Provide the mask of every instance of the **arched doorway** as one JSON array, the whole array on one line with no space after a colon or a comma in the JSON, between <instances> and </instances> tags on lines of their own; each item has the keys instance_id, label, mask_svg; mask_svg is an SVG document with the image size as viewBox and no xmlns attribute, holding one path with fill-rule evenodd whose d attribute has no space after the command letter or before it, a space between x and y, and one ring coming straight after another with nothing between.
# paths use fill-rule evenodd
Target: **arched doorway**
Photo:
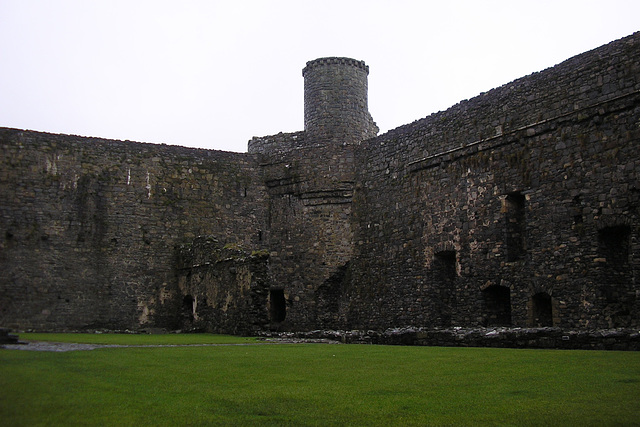
<instances>
[{"instance_id":1,"label":"arched doorway","mask_svg":"<svg viewBox=\"0 0 640 427\"><path fill-rule=\"evenodd\" d=\"M195 319L195 298L191 295L187 295L183 297L182 314L183 318L188 322L192 323Z\"/></svg>"},{"instance_id":2,"label":"arched doorway","mask_svg":"<svg viewBox=\"0 0 640 427\"><path fill-rule=\"evenodd\" d=\"M271 289L269 293L269 308L270 320L272 323L276 323L283 322L286 317L286 301L283 289Z\"/></svg>"},{"instance_id":3,"label":"arched doorway","mask_svg":"<svg viewBox=\"0 0 640 427\"><path fill-rule=\"evenodd\" d=\"M432 266L436 287L436 297L440 302L438 309L434 311L437 321L437 326L447 327L452 325L452 315L455 311L456 299L456 280L457 276L456 257L456 252L452 250L445 250L434 254Z\"/></svg>"},{"instance_id":4,"label":"arched doorway","mask_svg":"<svg viewBox=\"0 0 640 427\"><path fill-rule=\"evenodd\" d=\"M537 327L548 327L553 326L553 319L552 300L550 295L545 292L541 292L532 296L531 301L530 322L530 326Z\"/></svg>"},{"instance_id":5,"label":"arched doorway","mask_svg":"<svg viewBox=\"0 0 640 427\"><path fill-rule=\"evenodd\" d=\"M493 285L483 290L484 313L483 320L484 326L511 326L511 313L510 290L507 286Z\"/></svg>"}]
</instances>

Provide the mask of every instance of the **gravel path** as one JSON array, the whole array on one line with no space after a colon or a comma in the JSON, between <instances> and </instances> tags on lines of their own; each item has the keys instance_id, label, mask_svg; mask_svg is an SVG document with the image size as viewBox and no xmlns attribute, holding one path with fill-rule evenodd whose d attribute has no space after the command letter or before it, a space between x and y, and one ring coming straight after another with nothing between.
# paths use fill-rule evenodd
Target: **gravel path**
<instances>
[{"instance_id":1,"label":"gravel path","mask_svg":"<svg viewBox=\"0 0 640 427\"><path fill-rule=\"evenodd\" d=\"M318 339L314 340L306 339L267 339L261 342L252 343L220 344L179 344L173 345L169 344L163 345L119 345L67 343L52 342L34 341L18 344L9 344L0 346L0 349L32 351L48 351L53 352L84 351L102 348L124 348L133 347L137 348L162 347L203 347L226 346L247 346L292 343L336 343L335 341Z\"/></svg>"},{"instance_id":2,"label":"gravel path","mask_svg":"<svg viewBox=\"0 0 640 427\"><path fill-rule=\"evenodd\" d=\"M32 342L17 344L10 344L2 346L1 348L12 350L39 351L64 352L68 351L91 350L98 348L117 347L124 347L117 345L81 344L77 343L68 343L46 342L30 341Z\"/></svg>"}]
</instances>

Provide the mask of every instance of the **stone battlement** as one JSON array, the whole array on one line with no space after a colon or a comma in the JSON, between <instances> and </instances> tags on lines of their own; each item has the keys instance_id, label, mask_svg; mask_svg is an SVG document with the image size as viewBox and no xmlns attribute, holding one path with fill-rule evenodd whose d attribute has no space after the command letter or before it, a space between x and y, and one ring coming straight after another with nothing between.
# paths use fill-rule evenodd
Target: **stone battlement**
<instances>
[{"instance_id":1,"label":"stone battlement","mask_svg":"<svg viewBox=\"0 0 640 427\"><path fill-rule=\"evenodd\" d=\"M355 67L365 71L368 75L369 71L369 67L363 61L350 58L340 57L324 57L326 58L321 58L306 62L306 66L302 72L303 77L311 70L318 67L329 65L343 65Z\"/></svg>"}]
</instances>

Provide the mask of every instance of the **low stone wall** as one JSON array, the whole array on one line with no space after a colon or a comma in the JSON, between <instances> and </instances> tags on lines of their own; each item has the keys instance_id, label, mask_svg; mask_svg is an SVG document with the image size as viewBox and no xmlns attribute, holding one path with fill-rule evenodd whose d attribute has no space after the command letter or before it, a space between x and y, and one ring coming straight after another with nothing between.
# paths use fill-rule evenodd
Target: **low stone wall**
<instances>
[{"instance_id":1,"label":"low stone wall","mask_svg":"<svg viewBox=\"0 0 640 427\"><path fill-rule=\"evenodd\" d=\"M640 350L640 330L620 329L581 331L569 331L558 328L461 328L439 329L413 328L401 328L399 329L389 329L384 332L355 330L349 331L317 331L290 333L263 333L263 337L274 337L286 339L321 340L331 340L351 344L408 345L431 346L467 347L530 348L600 350Z\"/></svg>"}]
</instances>

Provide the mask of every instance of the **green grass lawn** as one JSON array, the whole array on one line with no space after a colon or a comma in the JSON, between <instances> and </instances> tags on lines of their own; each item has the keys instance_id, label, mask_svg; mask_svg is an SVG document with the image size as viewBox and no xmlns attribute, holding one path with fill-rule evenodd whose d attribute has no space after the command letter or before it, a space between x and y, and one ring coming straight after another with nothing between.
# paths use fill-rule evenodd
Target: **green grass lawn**
<instances>
[{"instance_id":1,"label":"green grass lawn","mask_svg":"<svg viewBox=\"0 0 640 427\"><path fill-rule=\"evenodd\" d=\"M0 424L5 425L324 425L588 425L640 425L640 352L531 350L308 344L273 345L139 348L114 348L58 353L0 350ZM155 338L176 339L171 335L160 335ZM87 342L77 337L74 342Z\"/></svg>"}]
</instances>

